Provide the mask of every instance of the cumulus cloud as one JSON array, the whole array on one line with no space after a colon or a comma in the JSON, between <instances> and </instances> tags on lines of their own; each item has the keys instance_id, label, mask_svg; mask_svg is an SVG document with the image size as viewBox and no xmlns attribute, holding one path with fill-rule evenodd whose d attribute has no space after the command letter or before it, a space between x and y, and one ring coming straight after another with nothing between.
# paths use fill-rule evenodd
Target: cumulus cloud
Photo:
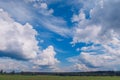
<instances>
[{"instance_id":1,"label":"cumulus cloud","mask_svg":"<svg viewBox=\"0 0 120 80\"><path fill-rule=\"evenodd\" d=\"M116 32L119 33L118 29L119 31L120 27L119 25L120 25L119 21L120 19L120 15L119 17L120 12L119 7L120 1L116 0L115 1L109 0L111 1L105 0L103 0L103 7L102 8L100 7L96 7L91 10L92 23L97 24L101 24L103 28L104 27L106 28L103 30L108 31L107 29L110 29L108 30L112 29ZM114 11L119 11L117 13Z\"/></svg>"},{"instance_id":2,"label":"cumulus cloud","mask_svg":"<svg viewBox=\"0 0 120 80\"><path fill-rule=\"evenodd\" d=\"M1 24L0 31L0 37L1 35L0 44L0 48L1 56L4 55L2 56L6 55L13 56L14 58L18 56L20 58L26 59L35 58L38 52L38 45L37 47L38 41L36 41L35 37L37 34L37 33L29 23L24 24L26 25L21 25L21 24L16 22L12 19L11 19L9 15L1 9L0 12L0 26Z\"/></svg>"},{"instance_id":3,"label":"cumulus cloud","mask_svg":"<svg viewBox=\"0 0 120 80\"><path fill-rule=\"evenodd\" d=\"M83 3L83 7L80 11L78 15L74 15L72 19L73 22L77 22L77 24L75 28L72 44L73 42L73 44L81 42L88 43L92 43L94 44L90 46L86 46L82 48L81 47L81 52L82 51L79 56L74 57L70 59L70 62L74 62L75 63L75 67L79 69L77 70L112 70L115 68L119 69L118 67L120 64L118 64L120 60L119 59L120 50L119 52L120 45L119 44L120 42L119 27L120 15L119 16L120 9L119 11L120 4L119 6L120 1L118 0L112 1L114 0L96 0L93 2L92 0L92 5L89 3L91 0L83 1L81 0L79 1ZM83 11L88 10L89 12L89 18L86 18L87 14ZM115 12L116 10L117 12L117 13ZM87 7L86 5L87 3Z\"/></svg>"},{"instance_id":4,"label":"cumulus cloud","mask_svg":"<svg viewBox=\"0 0 120 80\"><path fill-rule=\"evenodd\" d=\"M119 55L116 55L116 53L111 53L111 51L107 52L109 51L104 52L102 51L96 51L98 50L97 48L95 53L95 51L91 52L93 51L89 52L82 52L79 56L73 57L68 59L69 61L75 63L73 67L74 67L74 70L85 71L91 71L106 70L119 70L119 67L118 67L120 64L119 63L120 59L119 61Z\"/></svg>"},{"instance_id":5,"label":"cumulus cloud","mask_svg":"<svg viewBox=\"0 0 120 80\"><path fill-rule=\"evenodd\" d=\"M27 23L24 25L21 24L15 21L11 18L9 14L2 9L0 9L0 38L1 36L0 41L0 58L1 56L0 60L3 57L8 57L12 59L10 59L11 63L10 61L11 65L13 62L13 64L18 62L18 65L19 63L19 61L24 60L26 60L22 62L26 62L25 61L33 65L41 66L40 65L52 66L56 65L59 61L55 58L56 52L54 51L54 47L52 46L50 46L44 50L41 50L39 45L38 47L38 41L36 39L36 35L38 34L36 30L34 29L33 28L29 23ZM11 70L12 67L7 63L4 63L3 68L5 64L6 65L9 65ZM1 63L0 63L1 65L3 64ZM21 67L20 66L20 65L17 66ZM32 63L30 62L33 61ZM21 62L20 64L22 64ZM17 60L14 60L15 59Z\"/></svg>"},{"instance_id":6,"label":"cumulus cloud","mask_svg":"<svg viewBox=\"0 0 120 80\"><path fill-rule=\"evenodd\" d=\"M97 4L91 8L89 12L89 15L90 19L86 19L86 15L87 16L84 11L85 10L88 8L84 7L82 8L84 9L81 9L78 15L73 15L72 21L75 22L77 22L77 27L75 27L75 29L73 39L73 43L78 42L80 42L80 40L84 39L86 43L86 38L90 39L87 41L95 42L97 39L97 42L102 43L100 42L105 42L113 40L113 37L119 38L119 21L120 19L119 12L118 8L119 4L118 5L119 1L117 0L113 1L109 0L111 1L106 0L102 0L102 2L103 3L99 4L101 0L100 1L96 0L95 0L94 4ZM118 13L115 13L115 9L116 11L117 9ZM82 36L85 36L85 37L82 38ZM101 8L101 4L103 5ZM89 35L87 36L85 35ZM88 1L89 3L89 0ZM92 37L94 38L91 38Z\"/></svg>"},{"instance_id":7,"label":"cumulus cloud","mask_svg":"<svg viewBox=\"0 0 120 80\"><path fill-rule=\"evenodd\" d=\"M85 43L92 42L97 42L97 40L95 39L100 38L98 36L101 29L101 27L94 25L92 26L88 26L85 28L78 28L80 29L76 28L75 34L73 40L72 44L73 43L82 42L87 42Z\"/></svg>"},{"instance_id":8,"label":"cumulus cloud","mask_svg":"<svg viewBox=\"0 0 120 80\"><path fill-rule=\"evenodd\" d=\"M120 66L119 61L120 61L119 56L120 56L119 49L120 48L117 44L116 46L114 45L115 46L111 45L112 46L108 45L91 45L93 46L84 47L80 50L82 51L79 56L75 56L71 58L70 58L67 60L73 63L74 63L74 70L79 71L77 70L82 71L95 71L102 70L100 71L107 70L119 70L119 64Z\"/></svg>"},{"instance_id":9,"label":"cumulus cloud","mask_svg":"<svg viewBox=\"0 0 120 80\"><path fill-rule=\"evenodd\" d=\"M91 18L86 18L86 16L87 16L84 11L87 10L88 10L86 6L85 8L85 4L86 2L87 5L89 1L90 1L92 0L88 0L85 2L83 0L81 0L79 1L84 3L84 6L80 11L78 15L73 15L72 21L75 22L77 22L77 27L75 27L75 29L73 39L73 43L80 42L81 42L82 38L84 41L85 42L89 42L88 41L94 42L96 41L100 43L104 42L105 44L108 40L108 43L113 40L114 37L119 38L119 22L120 18L119 14L120 11L118 10L119 6L119 3L120 1L116 0L115 1L101 0L100 1L96 0L94 0L96 1L91 3L95 5L94 6L90 5L88 6L92 6L92 9L91 7L89 11L89 17ZM115 10L119 11L118 12L118 13L115 13ZM86 41L86 38L88 38L88 40ZM101 6L102 4L102 8Z\"/></svg>"},{"instance_id":10,"label":"cumulus cloud","mask_svg":"<svg viewBox=\"0 0 120 80\"><path fill-rule=\"evenodd\" d=\"M48 48L47 48L44 50L43 50L41 54L38 54L37 58L36 58L31 61L35 64L40 65L49 65L47 66L51 65L55 65L55 64L60 62L55 58L54 58L56 54L55 50L54 52L54 47L52 46L48 46Z\"/></svg>"}]
</instances>

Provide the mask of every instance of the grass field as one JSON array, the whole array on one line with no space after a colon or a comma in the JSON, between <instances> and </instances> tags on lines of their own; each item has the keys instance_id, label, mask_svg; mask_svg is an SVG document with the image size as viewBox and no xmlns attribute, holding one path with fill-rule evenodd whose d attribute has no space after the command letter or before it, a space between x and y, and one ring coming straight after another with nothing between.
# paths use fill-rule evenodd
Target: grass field
<instances>
[{"instance_id":1,"label":"grass field","mask_svg":"<svg viewBox=\"0 0 120 80\"><path fill-rule=\"evenodd\" d=\"M22 75L0 75L0 80L120 80L120 77L113 76L115 77L107 76L39 76L41 75L37 76L28 76L24 75L26 76Z\"/></svg>"}]
</instances>

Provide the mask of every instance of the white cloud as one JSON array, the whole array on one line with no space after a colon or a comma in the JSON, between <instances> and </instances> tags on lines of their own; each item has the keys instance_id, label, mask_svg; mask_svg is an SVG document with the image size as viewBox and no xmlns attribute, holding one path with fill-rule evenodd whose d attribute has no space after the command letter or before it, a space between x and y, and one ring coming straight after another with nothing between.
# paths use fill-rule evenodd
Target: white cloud
<instances>
[{"instance_id":1,"label":"white cloud","mask_svg":"<svg viewBox=\"0 0 120 80\"><path fill-rule=\"evenodd\" d=\"M0 7L2 8L9 13L9 15L17 21L22 22L20 23L24 23L28 22L33 24L34 23L38 24L40 28L45 28L53 32L65 37L71 36L70 31L70 29L68 28L64 19L54 16L52 13L54 13L54 9L50 8L49 7L49 2L52 2L50 1L34 0L20 0L22 1L12 0L13 1L5 0L8 2L6 2L3 0L1 0L0 3ZM52 1L53 3L53 0Z\"/></svg>"},{"instance_id":2,"label":"white cloud","mask_svg":"<svg viewBox=\"0 0 120 80\"><path fill-rule=\"evenodd\" d=\"M43 50L41 54L37 54L39 55L34 59L31 61L35 64L40 65L48 65L49 66L50 65L54 65L60 62L55 58L56 52L54 51L54 47L52 46L48 46L48 48L47 48L44 50Z\"/></svg>"},{"instance_id":3,"label":"white cloud","mask_svg":"<svg viewBox=\"0 0 120 80\"><path fill-rule=\"evenodd\" d=\"M23 2L23 0L20 1L16 0L8 1L10 0L3 1L5 0L1 0L0 3L0 8L1 8L8 12L9 14L10 16L11 14L11 17L20 22L25 23L32 20L33 18L34 13L31 11L30 12L31 8L29 7L28 6L28 5ZM16 8L16 6L17 6L17 7ZM16 13L17 13L17 14L16 15Z\"/></svg>"},{"instance_id":4,"label":"white cloud","mask_svg":"<svg viewBox=\"0 0 120 80\"><path fill-rule=\"evenodd\" d=\"M119 6L120 1L118 0L112 1L114 0L103 0L97 1L99 0L92 1L92 4L95 4L93 5L92 6L89 2L91 2L91 0L87 0L86 2L82 1L83 3L83 7L78 15L73 15L72 21L75 22L77 22L77 27L75 27L74 32L73 40L72 42L73 44L81 42L88 43L93 43L93 45L91 46L86 46L81 49L82 52L81 52L79 56L74 57L70 59L69 60L69 61L74 63L75 67L79 70L87 71L90 70L112 70L115 68L119 70L119 67L118 67L120 64L119 65L120 58L119 60L120 52L120 37L119 32L120 26L119 28L120 14L119 16L120 10L119 11L120 4ZM88 19L85 18L86 14L85 14L84 10L90 10L90 18ZM116 13L115 11L117 10L118 12Z\"/></svg>"},{"instance_id":5,"label":"white cloud","mask_svg":"<svg viewBox=\"0 0 120 80\"><path fill-rule=\"evenodd\" d=\"M75 34L73 40L72 44L73 43L82 42L87 42L85 43L90 42L97 42L96 38L97 40L99 33L100 35L101 27L99 26L95 26L97 25L89 26L89 25L84 28L77 27L75 30L76 30L74 34Z\"/></svg>"},{"instance_id":6,"label":"white cloud","mask_svg":"<svg viewBox=\"0 0 120 80\"><path fill-rule=\"evenodd\" d=\"M48 7L46 3L41 3L40 7L44 9L47 9Z\"/></svg>"},{"instance_id":7,"label":"white cloud","mask_svg":"<svg viewBox=\"0 0 120 80\"><path fill-rule=\"evenodd\" d=\"M52 16L46 17L45 16L40 18L41 19L38 19L43 26L53 32L65 37L67 37L71 36L71 29L67 27L66 22L65 20L64 22L64 19L56 17L55 17L51 15Z\"/></svg>"},{"instance_id":8,"label":"white cloud","mask_svg":"<svg viewBox=\"0 0 120 80\"><path fill-rule=\"evenodd\" d=\"M73 15L72 22L80 22L84 20L85 18L85 14L82 9L81 11L80 9L80 14L78 15Z\"/></svg>"},{"instance_id":9,"label":"white cloud","mask_svg":"<svg viewBox=\"0 0 120 80\"><path fill-rule=\"evenodd\" d=\"M53 72L59 71L59 70L58 66L54 65L48 65L50 66L46 65L42 65L34 64L33 62L29 61L24 61L16 60L11 58L3 57L4 58L0 58L0 70L6 71L7 72L16 71L21 72L22 71L26 71L39 72L37 71L42 72L47 71L48 72L53 71L51 72L55 71Z\"/></svg>"},{"instance_id":10,"label":"white cloud","mask_svg":"<svg viewBox=\"0 0 120 80\"><path fill-rule=\"evenodd\" d=\"M74 63L74 70L85 71L91 71L106 70L119 70L119 64L120 66L119 61L120 61L118 55L117 56L112 53L113 54L102 53L98 52L100 53L96 52L82 52L80 55L72 58L69 58L69 61Z\"/></svg>"},{"instance_id":11,"label":"white cloud","mask_svg":"<svg viewBox=\"0 0 120 80\"><path fill-rule=\"evenodd\" d=\"M33 70L30 63L28 62L24 62L15 60L8 58L0 58L0 70L6 71L10 72L8 71L14 71L12 70L17 71L30 71L30 69Z\"/></svg>"},{"instance_id":12,"label":"white cloud","mask_svg":"<svg viewBox=\"0 0 120 80\"><path fill-rule=\"evenodd\" d=\"M90 19L86 19L86 15L84 11L85 10L89 10L85 7L83 7L80 11L78 15L75 15L74 13L72 20L73 22L77 22L77 28L76 26L74 30L73 43L85 41L83 42L92 42L96 43L96 41L100 43L105 43L111 41L116 37L118 40L119 38L119 22L120 18L119 13L120 11L118 9L120 1L116 0L115 1L109 0L111 1L105 0L99 0L101 1L95 0L97 1L91 3L96 4L90 8L90 15L89 13ZM82 0L83 3L87 3L87 5L89 1L90 1L92 0L88 0L85 2ZM115 11L116 10L119 12L115 13ZM101 6L101 5L103 5L102 9ZM87 38L89 39L86 39Z\"/></svg>"},{"instance_id":13,"label":"white cloud","mask_svg":"<svg viewBox=\"0 0 120 80\"><path fill-rule=\"evenodd\" d=\"M3 52L3 55L11 54L12 56L12 54L20 57L24 59L24 58L26 59L35 58L38 52L38 45L37 47L38 41L36 41L35 37L37 34L37 33L32 27L29 23L24 24L26 25L21 25L20 23L16 22L11 18L10 17L7 13L2 10L0 12L0 26L1 24L0 31L0 37L1 35L0 44L0 51Z\"/></svg>"},{"instance_id":14,"label":"white cloud","mask_svg":"<svg viewBox=\"0 0 120 80\"><path fill-rule=\"evenodd\" d=\"M29 23L27 23L24 25L21 24L13 20L9 15L9 14L2 9L0 9L0 58L1 56L0 60L3 57L10 57L11 59L10 58L11 63L10 65L8 63L4 63L3 67L6 67L4 66L9 65L10 67L10 69L12 68L11 64L15 64L18 62L18 65L20 60L27 60L25 61L20 61L23 62L27 62L31 64L32 65L40 66L41 68L40 63L43 67L43 65L51 66L54 66L59 62L56 57L55 59L56 52L54 51L54 47L52 46L50 46L44 50L41 50L39 45L38 47L38 42L35 37L37 35L37 31L34 29L33 28ZM18 61L17 61L13 59L17 59ZM33 61L33 63L29 62L32 61ZM18 69L18 67L14 68L17 69ZM2 65L2 63L0 63L0 65ZM7 61L8 60L4 61L7 62ZM27 65L29 65L28 63ZM16 65L12 65L14 66ZM0 67L1 69L1 66Z\"/></svg>"},{"instance_id":15,"label":"white cloud","mask_svg":"<svg viewBox=\"0 0 120 80\"><path fill-rule=\"evenodd\" d=\"M52 13L55 11L51 8L49 8L49 4L48 3L52 1L48 1L36 0L33 1L29 0L31 1L28 0L28 2L32 2L33 6L37 9L40 14L43 14L37 18L37 19L41 25L53 32L65 37L71 36L70 29L67 27L66 22L63 18L57 17L55 17Z\"/></svg>"},{"instance_id":16,"label":"white cloud","mask_svg":"<svg viewBox=\"0 0 120 80\"><path fill-rule=\"evenodd\" d=\"M52 14L54 11L53 9L49 9L49 8L46 2L41 1L43 0L38 0L30 1L32 0L28 0L24 2L31 3L32 3L34 8L36 8L40 14L47 16Z\"/></svg>"}]
</instances>

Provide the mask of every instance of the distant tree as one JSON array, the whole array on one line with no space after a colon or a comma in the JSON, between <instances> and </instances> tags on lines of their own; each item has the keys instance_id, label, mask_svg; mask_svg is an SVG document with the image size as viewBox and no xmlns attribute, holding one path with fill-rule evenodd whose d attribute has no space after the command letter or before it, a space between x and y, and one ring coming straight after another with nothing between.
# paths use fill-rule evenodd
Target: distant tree
<instances>
[{"instance_id":1,"label":"distant tree","mask_svg":"<svg viewBox=\"0 0 120 80\"><path fill-rule=\"evenodd\" d=\"M15 73L14 69L10 74L15 74Z\"/></svg>"},{"instance_id":2,"label":"distant tree","mask_svg":"<svg viewBox=\"0 0 120 80\"><path fill-rule=\"evenodd\" d=\"M3 74L3 70L2 71L1 69L0 74Z\"/></svg>"},{"instance_id":3,"label":"distant tree","mask_svg":"<svg viewBox=\"0 0 120 80\"><path fill-rule=\"evenodd\" d=\"M21 71L20 74L23 75L24 73L25 72Z\"/></svg>"},{"instance_id":4,"label":"distant tree","mask_svg":"<svg viewBox=\"0 0 120 80\"><path fill-rule=\"evenodd\" d=\"M7 74L6 70L5 72L4 70L3 74Z\"/></svg>"}]
</instances>

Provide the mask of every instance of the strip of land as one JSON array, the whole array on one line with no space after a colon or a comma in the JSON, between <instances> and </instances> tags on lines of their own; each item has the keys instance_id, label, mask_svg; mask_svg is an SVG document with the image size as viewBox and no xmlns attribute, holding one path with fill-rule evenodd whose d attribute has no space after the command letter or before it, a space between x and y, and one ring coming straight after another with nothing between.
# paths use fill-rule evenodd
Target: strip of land
<instances>
[{"instance_id":1,"label":"strip of land","mask_svg":"<svg viewBox=\"0 0 120 80\"><path fill-rule=\"evenodd\" d=\"M120 80L120 77L118 76L57 76L43 75L0 75L0 80Z\"/></svg>"}]
</instances>

